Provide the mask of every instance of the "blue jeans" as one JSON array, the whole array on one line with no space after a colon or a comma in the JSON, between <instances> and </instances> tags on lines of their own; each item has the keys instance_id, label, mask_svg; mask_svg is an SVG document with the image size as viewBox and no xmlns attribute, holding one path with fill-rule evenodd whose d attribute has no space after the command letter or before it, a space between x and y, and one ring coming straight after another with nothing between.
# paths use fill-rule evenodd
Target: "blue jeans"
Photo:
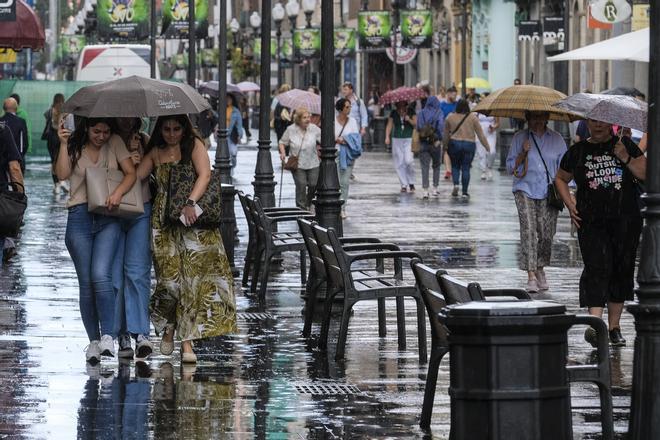
<instances>
[{"instance_id":1,"label":"blue jeans","mask_svg":"<svg viewBox=\"0 0 660 440\"><path fill-rule=\"evenodd\" d=\"M119 220L111 217L89 213L87 204L81 204L69 208L65 239L65 243L75 267L79 284L79 305L82 321L90 341L99 340L101 335L113 335L113 330L115 303L115 294L112 281L112 270L118 244L121 233Z\"/></svg>"},{"instance_id":2,"label":"blue jeans","mask_svg":"<svg viewBox=\"0 0 660 440\"><path fill-rule=\"evenodd\" d=\"M453 185L458 186L459 182L459 176L461 177L462 191L463 194L467 194L470 180L470 168L476 152L476 142L464 141L450 140L448 149L448 153L451 160Z\"/></svg>"},{"instance_id":3,"label":"blue jeans","mask_svg":"<svg viewBox=\"0 0 660 440\"><path fill-rule=\"evenodd\" d=\"M150 202L144 204L144 214L134 219L127 219L121 220L121 230L113 272L113 284L116 290L114 333L120 335L128 333L148 336L150 331L149 311L151 268L152 259L151 252L151 232L150 219L152 207Z\"/></svg>"}]
</instances>

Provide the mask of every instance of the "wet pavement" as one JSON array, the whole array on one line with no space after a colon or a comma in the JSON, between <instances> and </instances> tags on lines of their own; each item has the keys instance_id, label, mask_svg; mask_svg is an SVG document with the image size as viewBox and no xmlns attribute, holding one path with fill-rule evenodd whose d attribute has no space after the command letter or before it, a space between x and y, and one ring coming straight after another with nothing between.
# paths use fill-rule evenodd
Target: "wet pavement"
<instances>
[{"instance_id":1,"label":"wet pavement","mask_svg":"<svg viewBox=\"0 0 660 440\"><path fill-rule=\"evenodd\" d=\"M318 338L302 339L301 289L296 255L285 254L281 270L272 273L264 306L237 290L238 334L197 343L199 361L196 367L181 366L177 348L171 358L156 353L146 364L105 360L97 367L86 366L83 355L87 342L78 310L76 274L64 244L66 213L63 199L53 197L48 163L34 158L28 166L27 181L30 203L16 259L0 269L0 438L52 439L81 438L414 438L426 435L445 439L449 433L448 357L441 364L431 431L424 434L418 426L427 366L418 362L413 303L407 303L407 350L397 350L394 302L388 302L388 337L378 338L376 304L358 302L350 326L344 362L333 360L337 328L331 327L329 355L317 348ZM527 275L517 269L518 223L508 177L496 175L493 182L480 181L475 169L469 204L451 199L451 183L442 180L440 197L422 201L419 181L417 194L401 194L388 153L365 153L357 164L344 226L346 234L375 236L419 252L428 264L449 270L451 274L481 283L485 287L523 287ZM551 291L537 297L563 302L572 313L577 311L577 290L581 261L576 239L572 237L566 213L560 217L551 266L547 270ZM611 351L616 434L622 438L627 429L632 376L633 319L625 312L621 327L629 346ZM576 439L600 438L597 391L593 385L572 385L573 427ZM256 151L252 147L240 150L235 178L236 187L250 194ZM569 363L585 363L593 353L582 339L583 327L570 330ZM235 264L241 268L247 240L245 223L237 201L239 236ZM288 172L284 172L283 205L294 205L293 182ZM320 331L316 322L313 335Z\"/></svg>"}]
</instances>

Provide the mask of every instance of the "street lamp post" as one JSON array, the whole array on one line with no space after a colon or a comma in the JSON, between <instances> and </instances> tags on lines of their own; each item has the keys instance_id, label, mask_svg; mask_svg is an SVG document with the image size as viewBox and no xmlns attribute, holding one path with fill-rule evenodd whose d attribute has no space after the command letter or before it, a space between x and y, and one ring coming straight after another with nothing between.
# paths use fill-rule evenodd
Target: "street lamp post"
<instances>
[{"instance_id":1,"label":"street lamp post","mask_svg":"<svg viewBox=\"0 0 660 440\"><path fill-rule=\"evenodd\" d=\"M220 0L220 11L218 31L219 54L218 73L218 96L217 105L218 117L218 138L214 166L219 172L219 177L221 181L222 212L221 233L224 245L233 273L238 276L234 263L234 235L236 227L236 220L234 206L236 190L232 184L230 155L227 141L228 133L225 116L227 103L227 25L226 0Z\"/></svg>"},{"instance_id":2,"label":"street lamp post","mask_svg":"<svg viewBox=\"0 0 660 440\"><path fill-rule=\"evenodd\" d=\"M333 0L321 0L321 113L322 117L321 126L321 162L315 202L317 220L322 226L334 228L338 234L343 235L343 227L340 215L342 201L340 200L339 181L336 162L336 151L334 131L334 97L336 91L334 65L334 30Z\"/></svg>"},{"instance_id":3,"label":"street lamp post","mask_svg":"<svg viewBox=\"0 0 660 440\"><path fill-rule=\"evenodd\" d=\"M462 87L461 91L464 99L467 95L466 91L467 65L467 27L468 23L467 16L467 0L461 0L462 15L461 32L461 81Z\"/></svg>"},{"instance_id":4,"label":"street lamp post","mask_svg":"<svg viewBox=\"0 0 660 440\"><path fill-rule=\"evenodd\" d=\"M253 183L255 196L259 198L264 207L275 207L275 200L274 189L275 185L273 168L270 147L270 127L269 123L270 109L270 61L271 15L271 0L262 0L261 26L260 89L260 102L259 135L257 160L255 170L255 177ZM255 24L251 18L251 26Z\"/></svg>"},{"instance_id":5,"label":"street lamp post","mask_svg":"<svg viewBox=\"0 0 660 440\"><path fill-rule=\"evenodd\" d=\"M150 0L150 78L155 79L156 77L157 62L156 51L156 31L157 27L156 0Z\"/></svg>"},{"instance_id":6,"label":"street lamp post","mask_svg":"<svg viewBox=\"0 0 660 440\"><path fill-rule=\"evenodd\" d=\"M297 20L300 10L299 4L297 0L288 0L285 7L286 11L289 21L290 25L291 41L291 46L293 49L293 41L294 31L296 28ZM293 62L291 62L291 71L292 79L291 77L292 86L295 87L296 86L295 77L295 66Z\"/></svg>"},{"instance_id":7,"label":"street lamp post","mask_svg":"<svg viewBox=\"0 0 660 440\"><path fill-rule=\"evenodd\" d=\"M312 27L311 19L312 21L312 16L316 8L316 0L302 0L302 5L303 11L305 15L306 21L306 25L307 29ZM331 31L332 33L332 28Z\"/></svg>"},{"instance_id":8,"label":"street lamp post","mask_svg":"<svg viewBox=\"0 0 660 440\"><path fill-rule=\"evenodd\" d=\"M399 16L399 10L403 5L403 0L391 0L391 5L393 12L393 21L392 25L393 33L393 45L393 78L392 89L395 89L397 87L398 79L397 63L398 49L398 38Z\"/></svg>"},{"instance_id":9,"label":"street lamp post","mask_svg":"<svg viewBox=\"0 0 660 440\"><path fill-rule=\"evenodd\" d=\"M363 98L367 103L369 99L368 78L368 52L365 47L362 51L363 76L362 93ZM367 12L368 8L368 0L363 0L362 5L362 10ZM378 116L377 114L373 116ZM371 139L371 136L368 137Z\"/></svg>"},{"instance_id":10,"label":"street lamp post","mask_svg":"<svg viewBox=\"0 0 660 440\"><path fill-rule=\"evenodd\" d=\"M253 44L253 48L256 41L256 38L260 36L259 32L261 25L261 17L257 11L253 11L249 18L249 23L252 30ZM252 52L252 56L254 56L254 49Z\"/></svg>"},{"instance_id":11,"label":"street lamp post","mask_svg":"<svg viewBox=\"0 0 660 440\"><path fill-rule=\"evenodd\" d=\"M276 56L277 70L278 86L284 82L281 61L281 25L283 20L285 16L285 10L281 3L277 2L273 8L272 11L273 20L276 26L276 33L277 49Z\"/></svg>"},{"instance_id":12,"label":"street lamp post","mask_svg":"<svg viewBox=\"0 0 660 440\"><path fill-rule=\"evenodd\" d=\"M233 44L234 48L237 48L239 44L239 37L240 25L237 19L234 17L229 24L229 28L232 34L233 40Z\"/></svg>"},{"instance_id":13,"label":"street lamp post","mask_svg":"<svg viewBox=\"0 0 660 440\"><path fill-rule=\"evenodd\" d=\"M660 438L660 402L657 398L660 393L660 381L656 373L660 368L660 274L660 186L660 151L656 148L649 148L647 155L646 192L643 197L646 207L643 211L645 223L642 235L641 250L638 278L637 302L628 306L628 310L635 316L636 333L633 366L633 383L629 432L629 438L635 440ZM650 10L650 43L649 88L648 139L650 145L656 145L660 135L660 112L657 107L660 102L660 29L660 6L651 1Z\"/></svg>"},{"instance_id":14,"label":"street lamp post","mask_svg":"<svg viewBox=\"0 0 660 440\"><path fill-rule=\"evenodd\" d=\"M195 0L189 2L188 31L188 75L188 84L194 88L196 85L195 81L196 67L196 44L195 21Z\"/></svg>"}]
</instances>

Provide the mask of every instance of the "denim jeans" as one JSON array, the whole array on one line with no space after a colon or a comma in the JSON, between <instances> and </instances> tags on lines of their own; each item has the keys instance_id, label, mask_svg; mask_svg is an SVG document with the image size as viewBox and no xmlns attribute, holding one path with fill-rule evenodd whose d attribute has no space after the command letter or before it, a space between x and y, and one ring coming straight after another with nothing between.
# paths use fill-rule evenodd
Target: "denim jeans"
<instances>
[{"instance_id":1,"label":"denim jeans","mask_svg":"<svg viewBox=\"0 0 660 440\"><path fill-rule=\"evenodd\" d=\"M151 250L151 230L150 219L152 206L149 202L144 204L144 214L134 219L127 219L121 220L121 235L119 241L113 269L113 284L116 290L114 333L118 335L130 333L134 335L149 335L150 331L149 311L151 268L152 261Z\"/></svg>"},{"instance_id":2,"label":"denim jeans","mask_svg":"<svg viewBox=\"0 0 660 440\"><path fill-rule=\"evenodd\" d=\"M112 281L112 269L121 232L119 220L111 217L89 213L87 204L81 204L69 208L65 239L65 243L75 267L79 284L79 304L82 321L90 341L99 340L101 335L113 335L113 330L115 303L115 294Z\"/></svg>"},{"instance_id":3,"label":"denim jeans","mask_svg":"<svg viewBox=\"0 0 660 440\"><path fill-rule=\"evenodd\" d=\"M350 178L352 173L355 162L354 162L343 171L339 165L339 162L337 162L338 168L338 172L340 191L340 199L345 203L341 206L345 208L349 193L350 182Z\"/></svg>"},{"instance_id":4,"label":"denim jeans","mask_svg":"<svg viewBox=\"0 0 660 440\"><path fill-rule=\"evenodd\" d=\"M441 159L442 148L438 148L426 142L421 142L421 150L419 155L422 179L422 185L423 189L429 189L429 167L432 167L433 179L433 186L437 188L439 184Z\"/></svg>"},{"instance_id":5,"label":"denim jeans","mask_svg":"<svg viewBox=\"0 0 660 440\"><path fill-rule=\"evenodd\" d=\"M448 153L451 159L453 183L456 187L459 183L459 175L461 179L462 189L462 194L467 194L470 180L470 168L476 152L476 143L468 141L450 140L448 149Z\"/></svg>"}]
</instances>

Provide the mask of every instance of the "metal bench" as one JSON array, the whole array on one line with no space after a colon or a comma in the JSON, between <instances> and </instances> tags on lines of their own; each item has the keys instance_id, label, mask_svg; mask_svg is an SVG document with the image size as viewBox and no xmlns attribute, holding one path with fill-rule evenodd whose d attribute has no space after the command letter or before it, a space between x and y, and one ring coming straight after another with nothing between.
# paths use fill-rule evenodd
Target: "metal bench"
<instances>
[{"instance_id":1,"label":"metal bench","mask_svg":"<svg viewBox=\"0 0 660 440\"><path fill-rule=\"evenodd\" d=\"M256 228L256 224L254 220L249 206L251 199L240 190L238 195L246 220L248 227L248 242L247 246L242 279L242 286L247 287L249 283L249 277L253 270L256 260L256 252L258 245L257 241L258 237ZM279 208L263 208L264 212L267 216L274 217L296 215L307 215L312 216L312 213L296 207L283 207Z\"/></svg>"},{"instance_id":2,"label":"metal bench","mask_svg":"<svg viewBox=\"0 0 660 440\"><path fill-rule=\"evenodd\" d=\"M300 261L301 281L304 286L306 279L306 251L304 241L298 231L292 232L277 232L277 225L281 223L294 222L301 217L313 218L314 216L304 211L290 212L281 212L276 215L265 213L258 198L252 199L247 195L245 199L254 225L256 239L252 271L253 273L250 288L251 293L257 293L257 286L259 299L263 300L265 297L272 259L277 254L287 251L295 251L300 253Z\"/></svg>"},{"instance_id":3,"label":"metal bench","mask_svg":"<svg viewBox=\"0 0 660 440\"><path fill-rule=\"evenodd\" d=\"M357 247L344 247L333 229L314 225L312 229L321 252L331 290L327 294L319 346L326 349L333 301L341 292L343 296L343 306L335 359L343 359L350 316L352 308L357 302L365 300L378 300L388 298L396 298L397 312L398 346L402 351L406 346L404 298L408 296L415 300L417 307L417 324L420 362L426 362L427 354L424 304L415 284L404 280L403 273L402 258L420 258L416 252L396 250L369 250L362 252ZM393 260L394 268L393 277L387 279L382 277L362 279L354 277L353 264L359 261L379 260L377 259Z\"/></svg>"}]
</instances>

